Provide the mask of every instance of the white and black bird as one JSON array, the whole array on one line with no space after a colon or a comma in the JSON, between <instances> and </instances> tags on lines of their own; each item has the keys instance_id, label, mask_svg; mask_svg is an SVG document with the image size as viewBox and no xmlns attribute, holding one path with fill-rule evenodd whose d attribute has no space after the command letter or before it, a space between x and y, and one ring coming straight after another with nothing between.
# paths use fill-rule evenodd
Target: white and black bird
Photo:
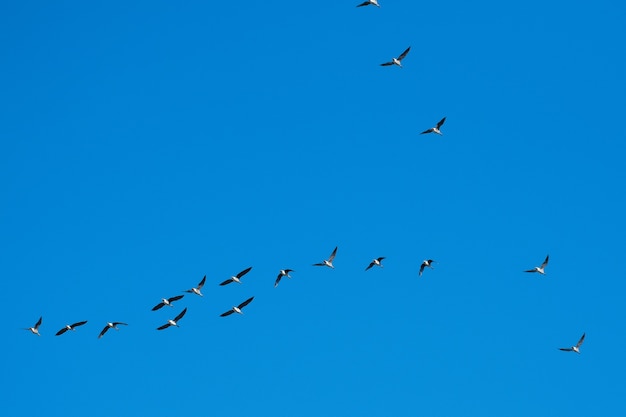
<instances>
[{"instance_id":1,"label":"white and black bird","mask_svg":"<svg viewBox=\"0 0 626 417\"><path fill-rule=\"evenodd\" d=\"M316 263L312 265L314 266L326 266L334 269L333 262L334 259L336 255L338 247L335 247L335 248L327 260L322 261L321 263Z\"/></svg>"},{"instance_id":2,"label":"white and black bird","mask_svg":"<svg viewBox=\"0 0 626 417\"><path fill-rule=\"evenodd\" d=\"M127 325L127 323L121 322L107 322L106 326L103 329L99 335L98 338L102 338L107 331L112 328L116 330L119 330L118 325Z\"/></svg>"},{"instance_id":3,"label":"white and black bird","mask_svg":"<svg viewBox=\"0 0 626 417\"><path fill-rule=\"evenodd\" d=\"M87 323L87 321L81 321L70 325L67 325L63 328L59 330L56 334L56 336L57 336L61 335L69 330L74 331L76 327L82 326L83 325Z\"/></svg>"},{"instance_id":4,"label":"white and black bird","mask_svg":"<svg viewBox=\"0 0 626 417\"><path fill-rule=\"evenodd\" d=\"M253 267L250 267L240 272L236 275L232 276L228 279L220 283L219 285L222 286L232 283L232 282L236 282L241 284L241 280L240 279L249 272L252 268Z\"/></svg>"},{"instance_id":5,"label":"white and black bird","mask_svg":"<svg viewBox=\"0 0 626 417\"><path fill-rule=\"evenodd\" d=\"M24 330L28 330L32 333L40 337L39 328L42 322L42 315L33 327L25 328L24 329Z\"/></svg>"},{"instance_id":6,"label":"white and black bird","mask_svg":"<svg viewBox=\"0 0 626 417\"><path fill-rule=\"evenodd\" d=\"M292 277L288 274L291 272L293 272L293 270L291 269L281 269L275 281L274 286L275 287L277 287L280 281L283 277L291 278Z\"/></svg>"},{"instance_id":7,"label":"white and black bird","mask_svg":"<svg viewBox=\"0 0 626 417\"><path fill-rule=\"evenodd\" d=\"M579 340L576 345L568 348L559 348L559 350L564 351L572 351L577 353L580 354L580 348L585 338L585 333L583 333L583 334Z\"/></svg>"},{"instance_id":8,"label":"white and black bird","mask_svg":"<svg viewBox=\"0 0 626 417\"><path fill-rule=\"evenodd\" d=\"M241 303L238 306L234 306L229 310L225 312L220 315L221 317L225 317L230 315L234 313L243 314L242 309L250 303L254 298L255 297L250 297L250 298Z\"/></svg>"},{"instance_id":9,"label":"white and black bird","mask_svg":"<svg viewBox=\"0 0 626 417\"><path fill-rule=\"evenodd\" d=\"M435 133L441 135L443 135L440 130L441 126L445 123L446 117L444 117L435 125L437 126L428 129L420 133L421 134Z\"/></svg>"},{"instance_id":10,"label":"white and black bird","mask_svg":"<svg viewBox=\"0 0 626 417\"><path fill-rule=\"evenodd\" d=\"M173 307L173 302L183 298L185 296L183 295L180 295L172 297L166 299L162 297L162 301L151 309L154 311L161 309L165 305L172 307Z\"/></svg>"},{"instance_id":11,"label":"white and black bird","mask_svg":"<svg viewBox=\"0 0 626 417\"><path fill-rule=\"evenodd\" d=\"M377 258L372 260L365 270L367 271L368 270L374 266L378 266L382 268L383 267L382 262L385 258L386 257L379 257Z\"/></svg>"},{"instance_id":12,"label":"white and black bird","mask_svg":"<svg viewBox=\"0 0 626 417\"><path fill-rule=\"evenodd\" d=\"M427 259L429 260L424 260L420 266L419 275L420 276L422 276L422 274L425 268L428 267L432 269L434 269L434 267L432 265L435 261L431 259Z\"/></svg>"},{"instance_id":13,"label":"white and black bird","mask_svg":"<svg viewBox=\"0 0 626 417\"><path fill-rule=\"evenodd\" d=\"M179 327L178 325L178 321L183 318L183 317L187 311L186 307L182 312L177 315L174 319L170 319L167 323L157 328L157 330L162 330L167 328L171 326Z\"/></svg>"},{"instance_id":14,"label":"white and black bird","mask_svg":"<svg viewBox=\"0 0 626 417\"><path fill-rule=\"evenodd\" d=\"M356 6L357 7L361 7L371 5L373 5L377 7L380 7L378 0L368 0Z\"/></svg>"},{"instance_id":15,"label":"white and black bird","mask_svg":"<svg viewBox=\"0 0 626 417\"><path fill-rule=\"evenodd\" d=\"M530 270L526 270L523 272L534 273L539 273L543 275L545 274L545 268L548 264L549 259L549 255L547 255L543 263L538 267L534 267L534 268Z\"/></svg>"},{"instance_id":16,"label":"white and black bird","mask_svg":"<svg viewBox=\"0 0 626 417\"><path fill-rule=\"evenodd\" d=\"M198 286L184 291L186 292L195 294L201 296L203 296L202 292L201 294L201 289L204 285L206 280L206 275L205 275L198 285Z\"/></svg>"},{"instance_id":17,"label":"white and black bird","mask_svg":"<svg viewBox=\"0 0 626 417\"><path fill-rule=\"evenodd\" d=\"M382 66L390 66L394 65L398 66L402 68L402 66L401 61L406 57L409 52L411 48L410 45L405 51L396 58L392 58L392 60L391 61L380 64Z\"/></svg>"}]
</instances>

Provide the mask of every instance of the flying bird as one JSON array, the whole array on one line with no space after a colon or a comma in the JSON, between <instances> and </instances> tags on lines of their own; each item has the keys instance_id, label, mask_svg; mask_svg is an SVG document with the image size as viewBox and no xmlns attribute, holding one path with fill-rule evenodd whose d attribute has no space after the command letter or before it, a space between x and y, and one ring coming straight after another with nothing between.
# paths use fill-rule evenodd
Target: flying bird
<instances>
[{"instance_id":1,"label":"flying bird","mask_svg":"<svg viewBox=\"0 0 626 417\"><path fill-rule=\"evenodd\" d=\"M378 0L368 0L356 6L357 7L361 7L371 5L373 5L377 7L380 7L379 3L378 5Z\"/></svg>"},{"instance_id":2,"label":"flying bird","mask_svg":"<svg viewBox=\"0 0 626 417\"><path fill-rule=\"evenodd\" d=\"M69 330L70 330L74 331L76 327L82 326L83 325L87 323L87 321L83 321L68 325L67 325L56 333L56 336L62 335L64 333Z\"/></svg>"},{"instance_id":3,"label":"flying bird","mask_svg":"<svg viewBox=\"0 0 626 417\"><path fill-rule=\"evenodd\" d=\"M242 309L250 303L254 298L255 297L250 297L250 298L243 302L237 306L233 306L232 309L229 310L225 312L220 315L221 317L225 317L230 315L234 313L243 314Z\"/></svg>"},{"instance_id":4,"label":"flying bird","mask_svg":"<svg viewBox=\"0 0 626 417\"><path fill-rule=\"evenodd\" d=\"M444 117L435 125L437 126L428 129L420 133L421 134L435 133L441 135L443 135L440 130L441 127L444 123L446 119L446 117Z\"/></svg>"},{"instance_id":5,"label":"flying bird","mask_svg":"<svg viewBox=\"0 0 626 417\"><path fill-rule=\"evenodd\" d=\"M534 273L539 273L543 275L545 274L545 267L547 266L549 259L549 255L547 255L543 263L538 267L534 267L534 268L530 270L526 270L523 272Z\"/></svg>"},{"instance_id":6,"label":"flying bird","mask_svg":"<svg viewBox=\"0 0 626 417\"><path fill-rule=\"evenodd\" d=\"M559 350L564 351L573 351L579 354L580 354L580 350L579 349L583 342L585 338L585 333L583 333L583 334L579 340L576 345L568 348L559 348Z\"/></svg>"},{"instance_id":7,"label":"flying bird","mask_svg":"<svg viewBox=\"0 0 626 417\"><path fill-rule=\"evenodd\" d=\"M422 274L425 268L428 267L432 269L434 269L434 267L432 265L435 261L431 259L427 259L429 260L424 260L420 266L419 275L420 276L422 276Z\"/></svg>"},{"instance_id":8,"label":"flying bird","mask_svg":"<svg viewBox=\"0 0 626 417\"><path fill-rule=\"evenodd\" d=\"M181 299L185 296L183 295L179 295L167 299L163 298L161 302L152 308L152 312L160 309L164 306L166 305L172 307L173 307L173 302L177 300Z\"/></svg>"},{"instance_id":9,"label":"flying bird","mask_svg":"<svg viewBox=\"0 0 626 417\"><path fill-rule=\"evenodd\" d=\"M200 296L203 296L202 292L201 294L201 289L204 285L206 280L206 275L205 275L198 285L198 286L184 291L186 292L196 294Z\"/></svg>"},{"instance_id":10,"label":"flying bird","mask_svg":"<svg viewBox=\"0 0 626 417\"><path fill-rule=\"evenodd\" d=\"M25 328L23 329L31 331L34 334L38 336L40 336L39 329L40 324L41 326L42 320L42 315L33 327Z\"/></svg>"},{"instance_id":11,"label":"flying bird","mask_svg":"<svg viewBox=\"0 0 626 417\"><path fill-rule=\"evenodd\" d=\"M281 269L275 281L274 287L277 287L280 281L283 277L291 278L292 277L288 274L291 272L293 272L293 270L291 269Z\"/></svg>"},{"instance_id":12,"label":"flying bird","mask_svg":"<svg viewBox=\"0 0 626 417\"><path fill-rule=\"evenodd\" d=\"M409 46L401 55L396 58L392 58L392 60L391 61L380 64L382 66L387 66L396 65L402 68L402 66L401 62L406 56L409 52L411 47Z\"/></svg>"},{"instance_id":13,"label":"flying bird","mask_svg":"<svg viewBox=\"0 0 626 417\"><path fill-rule=\"evenodd\" d=\"M177 323L184 316L187 311L186 307L182 312L177 315L173 320L171 319L165 324L157 328L157 330L162 330L167 328L171 326L179 327Z\"/></svg>"},{"instance_id":14,"label":"flying bird","mask_svg":"<svg viewBox=\"0 0 626 417\"><path fill-rule=\"evenodd\" d=\"M106 326L103 329L99 335L98 338L102 338L107 331L112 328L116 329L114 330L119 330L118 325L127 325L127 323L121 322L107 322Z\"/></svg>"},{"instance_id":15,"label":"flying bird","mask_svg":"<svg viewBox=\"0 0 626 417\"><path fill-rule=\"evenodd\" d=\"M236 275L232 276L228 279L220 283L219 285L222 286L229 284L232 282L236 282L241 284L241 283L240 279L252 269L252 267L250 267L240 272Z\"/></svg>"},{"instance_id":16,"label":"flying bird","mask_svg":"<svg viewBox=\"0 0 626 417\"><path fill-rule=\"evenodd\" d=\"M385 258L386 257L378 257L380 258L373 259L369 265L367 266L365 270L367 271L368 270L374 266L378 266L382 268L383 267L382 262Z\"/></svg>"},{"instance_id":17,"label":"flying bird","mask_svg":"<svg viewBox=\"0 0 626 417\"><path fill-rule=\"evenodd\" d=\"M335 248L327 260L322 261L324 262L313 264L313 266L326 266L334 269L334 267L332 263L336 255L338 247L335 247Z\"/></svg>"}]
</instances>

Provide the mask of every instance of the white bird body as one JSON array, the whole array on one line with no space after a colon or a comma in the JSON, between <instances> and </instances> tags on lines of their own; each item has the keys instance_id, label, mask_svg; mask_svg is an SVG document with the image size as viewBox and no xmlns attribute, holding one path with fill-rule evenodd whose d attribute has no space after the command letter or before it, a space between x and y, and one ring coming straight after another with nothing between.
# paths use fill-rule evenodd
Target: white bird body
<instances>
[{"instance_id":1,"label":"white bird body","mask_svg":"<svg viewBox=\"0 0 626 417\"><path fill-rule=\"evenodd\" d=\"M330 268L334 269L333 262L334 259L336 255L338 247L335 247L335 248L327 260L324 260L320 263L313 264L313 266L326 266Z\"/></svg>"},{"instance_id":2,"label":"white bird body","mask_svg":"<svg viewBox=\"0 0 626 417\"><path fill-rule=\"evenodd\" d=\"M543 263L539 266L532 268L534 269L528 270L523 271L525 272L534 273L538 273L542 275L545 275L545 269L548 264L549 259L549 255L547 255Z\"/></svg>"},{"instance_id":3,"label":"white bird body","mask_svg":"<svg viewBox=\"0 0 626 417\"><path fill-rule=\"evenodd\" d=\"M366 0L366 1L358 5L357 6L357 7L361 7L371 5L373 5L377 7L380 7L378 0Z\"/></svg>"}]
</instances>

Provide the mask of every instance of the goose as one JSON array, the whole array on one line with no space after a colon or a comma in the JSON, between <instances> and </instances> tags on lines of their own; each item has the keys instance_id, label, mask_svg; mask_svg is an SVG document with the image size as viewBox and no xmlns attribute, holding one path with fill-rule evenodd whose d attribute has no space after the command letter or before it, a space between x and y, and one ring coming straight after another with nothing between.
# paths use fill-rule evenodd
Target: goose
<instances>
[{"instance_id":1,"label":"goose","mask_svg":"<svg viewBox=\"0 0 626 417\"><path fill-rule=\"evenodd\" d=\"M365 270L367 271L368 270L374 266L378 266L382 268L383 267L382 262L385 258L386 257L378 257L380 258L373 259L369 265L367 266Z\"/></svg>"},{"instance_id":2,"label":"goose","mask_svg":"<svg viewBox=\"0 0 626 417\"><path fill-rule=\"evenodd\" d=\"M206 279L206 275L205 275L198 285L199 286L183 291L185 292L192 293L201 296L203 296L202 292L201 294L201 289L205 283Z\"/></svg>"},{"instance_id":3,"label":"goose","mask_svg":"<svg viewBox=\"0 0 626 417\"><path fill-rule=\"evenodd\" d=\"M61 335L69 330L74 331L76 327L82 326L83 325L87 323L87 321L82 321L69 325L67 325L56 333L56 337L57 336Z\"/></svg>"},{"instance_id":4,"label":"goose","mask_svg":"<svg viewBox=\"0 0 626 417\"><path fill-rule=\"evenodd\" d=\"M225 317L230 315L234 313L243 314L242 309L250 303L254 298L254 296L248 299L237 306L234 306L229 310L225 312L220 315L221 317Z\"/></svg>"},{"instance_id":5,"label":"goose","mask_svg":"<svg viewBox=\"0 0 626 417\"><path fill-rule=\"evenodd\" d=\"M152 308L152 312L158 310L164 306L166 305L172 307L173 307L173 302L177 300L181 299L185 296L183 295L179 295L167 299L163 298L161 302Z\"/></svg>"},{"instance_id":6,"label":"goose","mask_svg":"<svg viewBox=\"0 0 626 417\"><path fill-rule=\"evenodd\" d=\"M324 262L313 264L313 266L326 266L334 269L334 267L332 263L336 255L338 247L335 247L335 248L327 260L322 261Z\"/></svg>"},{"instance_id":7,"label":"goose","mask_svg":"<svg viewBox=\"0 0 626 417\"><path fill-rule=\"evenodd\" d=\"M177 323L184 316L187 311L186 307L181 313L176 316L173 320L171 319L165 324L157 328L157 330L162 330L167 328L171 326L179 327Z\"/></svg>"},{"instance_id":8,"label":"goose","mask_svg":"<svg viewBox=\"0 0 626 417\"><path fill-rule=\"evenodd\" d=\"M444 123L446 119L446 117L444 117L435 125L437 126L428 129L420 133L421 134L435 133L441 135L443 135L440 130L441 127Z\"/></svg>"},{"instance_id":9,"label":"goose","mask_svg":"<svg viewBox=\"0 0 626 417\"><path fill-rule=\"evenodd\" d=\"M422 274L425 268L428 267L432 269L434 269L434 267L432 265L435 261L431 259L427 259L429 260L424 260L420 266L419 275L420 276L422 276Z\"/></svg>"},{"instance_id":10,"label":"goose","mask_svg":"<svg viewBox=\"0 0 626 417\"><path fill-rule=\"evenodd\" d=\"M583 333L583 334L579 340L576 345L568 348L559 348L559 350L564 351L573 351L579 354L580 354L580 350L579 349L583 342L585 338L585 333Z\"/></svg>"},{"instance_id":11,"label":"goose","mask_svg":"<svg viewBox=\"0 0 626 417\"><path fill-rule=\"evenodd\" d=\"M543 275L545 274L545 267L547 266L549 259L549 255L547 255L543 263L538 267L534 267L534 268L530 270L526 270L523 272L534 273L539 273Z\"/></svg>"},{"instance_id":12,"label":"goose","mask_svg":"<svg viewBox=\"0 0 626 417\"><path fill-rule=\"evenodd\" d=\"M380 7L379 3L378 5L378 0L368 0L356 6L357 7L361 7L371 5L373 5L377 7Z\"/></svg>"},{"instance_id":13,"label":"goose","mask_svg":"<svg viewBox=\"0 0 626 417\"><path fill-rule=\"evenodd\" d=\"M118 325L127 325L127 323L121 322L107 322L106 326L103 329L99 335L98 338L102 338L107 331L112 328L116 329L114 330L119 330Z\"/></svg>"},{"instance_id":14,"label":"goose","mask_svg":"<svg viewBox=\"0 0 626 417\"><path fill-rule=\"evenodd\" d=\"M25 328L24 329L24 330L28 330L32 333L38 336L40 336L39 329L40 324L41 326L42 320L42 315L33 327Z\"/></svg>"},{"instance_id":15,"label":"goose","mask_svg":"<svg viewBox=\"0 0 626 417\"><path fill-rule=\"evenodd\" d=\"M274 287L277 287L280 281L283 277L291 278L292 277L288 274L291 272L293 272L293 270L291 269L281 269L275 281Z\"/></svg>"},{"instance_id":16,"label":"goose","mask_svg":"<svg viewBox=\"0 0 626 417\"><path fill-rule=\"evenodd\" d=\"M391 61L380 64L382 66L390 66L394 65L398 66L402 68L402 66L401 62L406 56L409 52L411 47L409 46L401 55L396 58L392 58L392 60Z\"/></svg>"},{"instance_id":17,"label":"goose","mask_svg":"<svg viewBox=\"0 0 626 417\"><path fill-rule=\"evenodd\" d=\"M232 276L228 279L220 283L219 285L222 286L229 284L232 282L236 282L241 284L241 283L240 279L249 272L252 268L253 267L250 267L240 272L236 275Z\"/></svg>"}]
</instances>

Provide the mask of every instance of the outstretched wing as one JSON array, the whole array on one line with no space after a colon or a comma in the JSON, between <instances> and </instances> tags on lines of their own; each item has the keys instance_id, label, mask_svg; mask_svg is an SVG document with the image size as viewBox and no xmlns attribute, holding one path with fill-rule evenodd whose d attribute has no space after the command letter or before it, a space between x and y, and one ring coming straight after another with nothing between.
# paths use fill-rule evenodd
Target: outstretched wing
<instances>
[{"instance_id":1,"label":"outstretched wing","mask_svg":"<svg viewBox=\"0 0 626 417\"><path fill-rule=\"evenodd\" d=\"M229 284L234 281L230 278L220 283L219 285L222 286Z\"/></svg>"},{"instance_id":2,"label":"outstretched wing","mask_svg":"<svg viewBox=\"0 0 626 417\"><path fill-rule=\"evenodd\" d=\"M108 323L101 332L98 337L99 338L103 337L104 334L108 331L110 327L109 328Z\"/></svg>"},{"instance_id":3,"label":"outstretched wing","mask_svg":"<svg viewBox=\"0 0 626 417\"><path fill-rule=\"evenodd\" d=\"M397 59L400 61L404 59L407 55L409 52L411 48L410 45Z\"/></svg>"},{"instance_id":4,"label":"outstretched wing","mask_svg":"<svg viewBox=\"0 0 626 417\"><path fill-rule=\"evenodd\" d=\"M573 349L571 348L559 348L559 350L564 351L573 351Z\"/></svg>"},{"instance_id":5,"label":"outstretched wing","mask_svg":"<svg viewBox=\"0 0 626 417\"><path fill-rule=\"evenodd\" d=\"M335 247L335 248L329 257L328 261L331 263L332 263L336 255L338 248L339 247Z\"/></svg>"},{"instance_id":6,"label":"outstretched wing","mask_svg":"<svg viewBox=\"0 0 626 417\"><path fill-rule=\"evenodd\" d=\"M255 297L251 297L237 306L239 307L237 308L241 309L248 305L254 298Z\"/></svg>"},{"instance_id":7,"label":"outstretched wing","mask_svg":"<svg viewBox=\"0 0 626 417\"><path fill-rule=\"evenodd\" d=\"M428 129L420 133L421 134L426 134L430 133L434 131L433 128L429 128L431 129Z\"/></svg>"},{"instance_id":8,"label":"outstretched wing","mask_svg":"<svg viewBox=\"0 0 626 417\"><path fill-rule=\"evenodd\" d=\"M577 343L576 346L578 349L581 346L585 338L585 333L583 333L583 334Z\"/></svg>"},{"instance_id":9,"label":"outstretched wing","mask_svg":"<svg viewBox=\"0 0 626 417\"><path fill-rule=\"evenodd\" d=\"M278 274L278 275L275 281L274 287L277 287L282 277L282 274Z\"/></svg>"},{"instance_id":10,"label":"outstretched wing","mask_svg":"<svg viewBox=\"0 0 626 417\"><path fill-rule=\"evenodd\" d=\"M230 315L234 313L234 310L230 309L232 310L229 310L225 312L220 315L221 317L225 317Z\"/></svg>"},{"instance_id":11,"label":"outstretched wing","mask_svg":"<svg viewBox=\"0 0 626 417\"><path fill-rule=\"evenodd\" d=\"M422 274L426 265L424 264L426 263L423 263L420 265L419 276L422 276Z\"/></svg>"},{"instance_id":12,"label":"outstretched wing","mask_svg":"<svg viewBox=\"0 0 626 417\"><path fill-rule=\"evenodd\" d=\"M65 327L63 328L56 333L56 336L62 335L63 334L68 330L67 327Z\"/></svg>"},{"instance_id":13,"label":"outstretched wing","mask_svg":"<svg viewBox=\"0 0 626 417\"><path fill-rule=\"evenodd\" d=\"M175 296L168 299L168 303L169 301L170 303L178 300L183 298L185 296L183 295L177 295L179 296Z\"/></svg>"},{"instance_id":14,"label":"outstretched wing","mask_svg":"<svg viewBox=\"0 0 626 417\"><path fill-rule=\"evenodd\" d=\"M164 306L164 302L163 304L162 302L158 304L152 308L152 311L154 311L158 310Z\"/></svg>"},{"instance_id":15,"label":"outstretched wing","mask_svg":"<svg viewBox=\"0 0 626 417\"><path fill-rule=\"evenodd\" d=\"M252 268L253 267L250 267L242 271L236 275L237 278L241 278L242 277L249 272Z\"/></svg>"},{"instance_id":16,"label":"outstretched wing","mask_svg":"<svg viewBox=\"0 0 626 417\"><path fill-rule=\"evenodd\" d=\"M73 328L78 327L83 325L87 323L87 321L82 321L75 323L70 326Z\"/></svg>"},{"instance_id":17,"label":"outstretched wing","mask_svg":"<svg viewBox=\"0 0 626 417\"><path fill-rule=\"evenodd\" d=\"M36 329L38 329L39 325L40 326L42 322L42 315L37 322L34 327Z\"/></svg>"},{"instance_id":18,"label":"outstretched wing","mask_svg":"<svg viewBox=\"0 0 626 417\"><path fill-rule=\"evenodd\" d=\"M438 130L445 122L446 118L445 116L444 118L443 118L438 122L436 126Z\"/></svg>"},{"instance_id":19,"label":"outstretched wing","mask_svg":"<svg viewBox=\"0 0 626 417\"><path fill-rule=\"evenodd\" d=\"M198 290L200 290L203 286L205 283L206 279L206 275L205 275L198 285Z\"/></svg>"},{"instance_id":20,"label":"outstretched wing","mask_svg":"<svg viewBox=\"0 0 626 417\"><path fill-rule=\"evenodd\" d=\"M170 325L168 322L167 324L165 324L157 328L157 330L162 330L167 328L171 326Z\"/></svg>"},{"instance_id":21,"label":"outstretched wing","mask_svg":"<svg viewBox=\"0 0 626 417\"><path fill-rule=\"evenodd\" d=\"M374 266L376 264L373 262L371 262L366 268L365 270L367 271L368 270Z\"/></svg>"},{"instance_id":22,"label":"outstretched wing","mask_svg":"<svg viewBox=\"0 0 626 417\"><path fill-rule=\"evenodd\" d=\"M185 308L182 312L175 317L173 321L176 322L178 322L185 314L187 312L187 308Z\"/></svg>"},{"instance_id":23,"label":"outstretched wing","mask_svg":"<svg viewBox=\"0 0 626 417\"><path fill-rule=\"evenodd\" d=\"M540 268L542 268L542 269L546 267L548 263L549 259L549 255L547 255L543 263L541 264Z\"/></svg>"}]
</instances>

